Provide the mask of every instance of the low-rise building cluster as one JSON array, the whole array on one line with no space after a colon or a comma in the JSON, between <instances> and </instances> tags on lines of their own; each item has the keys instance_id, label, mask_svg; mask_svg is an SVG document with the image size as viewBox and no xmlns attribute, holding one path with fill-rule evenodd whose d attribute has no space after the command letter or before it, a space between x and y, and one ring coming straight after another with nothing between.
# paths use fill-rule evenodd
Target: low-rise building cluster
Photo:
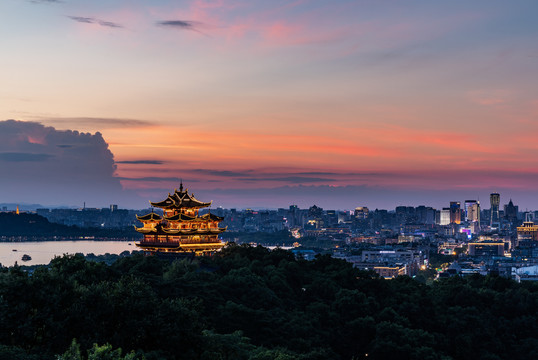
<instances>
[{"instance_id":1,"label":"low-rise building cluster","mask_svg":"<svg viewBox=\"0 0 538 360\"><path fill-rule=\"evenodd\" d=\"M293 245L295 254L309 259L318 253L327 253L351 262L359 269L376 271L380 276L388 278L400 275L418 276L436 271L437 277L462 276L478 273L483 274L493 273L519 280L536 278L531 271L518 270L531 268L538 265L538 225L534 224L538 216L538 211L521 212L511 199L501 210L500 194L494 193L490 195L490 207L483 210L478 200L456 201L449 202L447 208L437 209L426 206L398 206L394 210L372 209L362 205L350 211L338 210L327 210L315 205L303 210L295 205L274 210L234 209L217 208L200 210L200 216L207 212L223 219L219 225L227 228L229 234L242 234L243 238L232 236L231 240L250 242L248 233L289 233L292 241L287 244L269 240L261 245ZM89 208L75 209L37 209L37 213L52 222L83 227L119 228L142 225L136 221L136 215L156 210L126 210L111 204L110 208L98 209Z\"/></svg>"}]
</instances>

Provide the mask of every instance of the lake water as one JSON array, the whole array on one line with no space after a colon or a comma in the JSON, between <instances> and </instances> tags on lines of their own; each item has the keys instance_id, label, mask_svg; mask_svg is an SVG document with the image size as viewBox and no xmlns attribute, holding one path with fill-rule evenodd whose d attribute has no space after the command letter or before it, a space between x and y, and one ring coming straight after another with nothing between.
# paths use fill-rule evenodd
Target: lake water
<instances>
[{"instance_id":1,"label":"lake water","mask_svg":"<svg viewBox=\"0 0 538 360\"><path fill-rule=\"evenodd\" d=\"M128 251L139 250L133 242L119 241L45 241L41 242L0 242L0 263L4 266L13 266L16 262L20 265L26 265L47 264L56 256L61 256L64 254L70 254L81 253L85 255L89 253L100 255L107 253L114 254L119 254L124 251ZM28 261L22 261L22 256L25 254L29 255L32 259Z\"/></svg>"}]
</instances>

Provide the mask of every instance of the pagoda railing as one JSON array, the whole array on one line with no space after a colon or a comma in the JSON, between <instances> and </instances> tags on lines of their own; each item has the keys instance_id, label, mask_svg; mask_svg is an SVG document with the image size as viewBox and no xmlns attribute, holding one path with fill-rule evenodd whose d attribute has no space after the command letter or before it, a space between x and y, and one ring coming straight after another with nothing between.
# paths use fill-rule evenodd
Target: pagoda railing
<instances>
[{"instance_id":1,"label":"pagoda railing","mask_svg":"<svg viewBox=\"0 0 538 360\"><path fill-rule=\"evenodd\" d=\"M175 241L173 242L148 241L141 240L139 243L140 244L138 245L152 247L150 246L159 247L179 247L180 245L193 244L205 244L218 243L221 241L218 239L211 239L207 240L200 240L196 241L190 240L183 240L180 242Z\"/></svg>"},{"instance_id":2,"label":"pagoda railing","mask_svg":"<svg viewBox=\"0 0 538 360\"><path fill-rule=\"evenodd\" d=\"M164 247L177 247L181 244L177 242L164 242L156 241L158 242L150 241L145 241L141 240L138 244L138 245L145 246Z\"/></svg>"}]
</instances>

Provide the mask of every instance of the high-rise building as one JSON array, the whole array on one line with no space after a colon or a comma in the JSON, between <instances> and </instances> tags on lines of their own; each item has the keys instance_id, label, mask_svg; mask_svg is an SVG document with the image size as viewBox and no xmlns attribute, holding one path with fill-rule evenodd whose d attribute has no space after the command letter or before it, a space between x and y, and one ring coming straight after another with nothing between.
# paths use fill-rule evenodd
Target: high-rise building
<instances>
[{"instance_id":1,"label":"high-rise building","mask_svg":"<svg viewBox=\"0 0 538 360\"><path fill-rule=\"evenodd\" d=\"M415 211L415 215L417 220L417 223L422 224L434 224L435 222L435 209L421 205L421 206L416 207Z\"/></svg>"},{"instance_id":2,"label":"high-rise building","mask_svg":"<svg viewBox=\"0 0 538 360\"><path fill-rule=\"evenodd\" d=\"M490 196L490 226L493 227L500 227L500 216L499 212L500 200L500 195L497 193L491 193Z\"/></svg>"},{"instance_id":3,"label":"high-rise building","mask_svg":"<svg viewBox=\"0 0 538 360\"><path fill-rule=\"evenodd\" d=\"M369 211L368 207L356 207L354 211L354 215L356 219L367 219L369 214Z\"/></svg>"},{"instance_id":4,"label":"high-rise building","mask_svg":"<svg viewBox=\"0 0 538 360\"><path fill-rule=\"evenodd\" d=\"M460 202L450 202L450 223L456 224L460 224L461 222L461 207Z\"/></svg>"},{"instance_id":5,"label":"high-rise building","mask_svg":"<svg viewBox=\"0 0 538 360\"><path fill-rule=\"evenodd\" d=\"M518 241L525 240L527 240L538 241L538 225L536 225L531 221L525 221L522 225L522 226L517 227L517 231Z\"/></svg>"},{"instance_id":6,"label":"high-rise building","mask_svg":"<svg viewBox=\"0 0 538 360\"><path fill-rule=\"evenodd\" d=\"M476 200L465 200L464 207L465 205L465 220L469 222L480 222L480 203Z\"/></svg>"},{"instance_id":7,"label":"high-rise building","mask_svg":"<svg viewBox=\"0 0 538 360\"><path fill-rule=\"evenodd\" d=\"M509 203L505 205L504 206L504 216L506 220L512 223L513 222L517 221L518 207L513 204L512 199L510 199Z\"/></svg>"},{"instance_id":8,"label":"high-rise building","mask_svg":"<svg viewBox=\"0 0 538 360\"><path fill-rule=\"evenodd\" d=\"M439 224L442 225L446 225L450 224L450 208L444 208L440 211L440 215Z\"/></svg>"},{"instance_id":9,"label":"high-rise building","mask_svg":"<svg viewBox=\"0 0 538 360\"><path fill-rule=\"evenodd\" d=\"M395 208L395 212L397 220L400 224L412 223L416 222L416 218L415 209L414 207L404 206L398 206Z\"/></svg>"}]
</instances>

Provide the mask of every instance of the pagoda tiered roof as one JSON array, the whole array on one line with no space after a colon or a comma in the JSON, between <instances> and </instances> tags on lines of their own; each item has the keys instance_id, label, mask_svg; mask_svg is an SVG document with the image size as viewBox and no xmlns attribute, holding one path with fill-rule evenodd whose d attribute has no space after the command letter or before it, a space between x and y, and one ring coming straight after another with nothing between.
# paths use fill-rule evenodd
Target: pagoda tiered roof
<instances>
[{"instance_id":1,"label":"pagoda tiered roof","mask_svg":"<svg viewBox=\"0 0 538 360\"><path fill-rule=\"evenodd\" d=\"M157 221L161 221L163 218L159 215L153 212L152 213L142 216L141 216L136 215L136 218L140 221L152 221L150 220Z\"/></svg>"},{"instance_id":2,"label":"pagoda tiered roof","mask_svg":"<svg viewBox=\"0 0 538 360\"><path fill-rule=\"evenodd\" d=\"M223 220L225 218L209 213L207 213L199 217L204 220L216 221L220 221L219 222Z\"/></svg>"},{"instance_id":3,"label":"pagoda tiered roof","mask_svg":"<svg viewBox=\"0 0 538 360\"><path fill-rule=\"evenodd\" d=\"M225 228L217 228L195 229L183 229L163 228L160 224L156 226L151 228L134 228L139 232L144 234L163 235L212 235L219 234L226 231L227 227Z\"/></svg>"},{"instance_id":4,"label":"pagoda tiered roof","mask_svg":"<svg viewBox=\"0 0 538 360\"><path fill-rule=\"evenodd\" d=\"M190 216L182 213L178 213L172 216L165 216L164 219L170 221L195 221L199 219L201 218L199 218L194 216Z\"/></svg>"},{"instance_id":5,"label":"pagoda tiered roof","mask_svg":"<svg viewBox=\"0 0 538 360\"><path fill-rule=\"evenodd\" d=\"M202 202L196 199L193 194L189 194L187 189L183 190L183 186L181 183L179 191L177 188L172 195L170 192L165 200L158 202L150 202L152 206L165 209L170 209L193 208L201 208L210 206L212 202Z\"/></svg>"}]
</instances>

